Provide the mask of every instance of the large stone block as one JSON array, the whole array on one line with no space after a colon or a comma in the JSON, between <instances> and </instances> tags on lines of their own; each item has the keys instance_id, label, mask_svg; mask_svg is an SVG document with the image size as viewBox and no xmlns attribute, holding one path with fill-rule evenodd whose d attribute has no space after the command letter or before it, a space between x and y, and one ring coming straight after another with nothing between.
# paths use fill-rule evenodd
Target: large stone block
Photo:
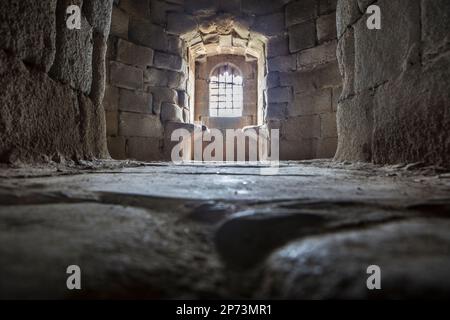
<instances>
[{"instance_id":1,"label":"large stone block","mask_svg":"<svg viewBox=\"0 0 450 320\"><path fill-rule=\"evenodd\" d=\"M336 11L337 5L338 0L319 0L319 14L322 15L331 13Z\"/></svg>"},{"instance_id":2,"label":"large stone block","mask_svg":"<svg viewBox=\"0 0 450 320\"><path fill-rule=\"evenodd\" d=\"M297 138L293 140L280 139L279 156L281 160L304 160L311 159L315 158L316 153L315 150L315 139L301 139Z\"/></svg>"},{"instance_id":3,"label":"large stone block","mask_svg":"<svg viewBox=\"0 0 450 320\"><path fill-rule=\"evenodd\" d=\"M307 49L315 46L316 42L316 26L314 21L309 21L293 26L289 28L289 48L291 53L297 52L301 50Z\"/></svg>"},{"instance_id":4,"label":"large stone block","mask_svg":"<svg viewBox=\"0 0 450 320\"><path fill-rule=\"evenodd\" d=\"M325 113L327 114L322 114L320 115L321 125L321 138L326 138L337 137L337 128L336 113Z\"/></svg>"},{"instance_id":5,"label":"large stone block","mask_svg":"<svg viewBox=\"0 0 450 320\"><path fill-rule=\"evenodd\" d=\"M269 72L277 72L275 71L284 72L295 71L297 62L296 61L296 55L289 55L285 56L279 56L272 58L268 59L268 63L267 61Z\"/></svg>"},{"instance_id":6,"label":"large stone block","mask_svg":"<svg viewBox=\"0 0 450 320\"><path fill-rule=\"evenodd\" d=\"M160 114L161 110L161 105L165 102L173 104L177 104L178 100L178 95L176 90L165 87L147 87L147 92L148 92L152 93L153 97L153 113L158 114Z\"/></svg>"},{"instance_id":7,"label":"large stone block","mask_svg":"<svg viewBox=\"0 0 450 320\"><path fill-rule=\"evenodd\" d=\"M39 1L27 0L4 0L0 2L0 48L8 50L12 52L19 58L33 65L46 72L49 70L54 60L56 48L55 42L56 34L56 0L43 0Z\"/></svg>"},{"instance_id":8,"label":"large stone block","mask_svg":"<svg viewBox=\"0 0 450 320\"><path fill-rule=\"evenodd\" d=\"M422 29L422 37L424 44L423 52L426 58L430 57L431 58L440 53L445 52L450 50L450 42L449 38L450 30L450 1L444 0L424 0L422 3L422 15L421 19Z\"/></svg>"},{"instance_id":9,"label":"large stone block","mask_svg":"<svg viewBox=\"0 0 450 320\"><path fill-rule=\"evenodd\" d=\"M28 69L22 61L0 50L0 86L2 90L0 97L0 126L2 134L0 141L0 153L2 162L13 162L19 159L23 161L44 161L49 160L54 156L62 157L68 159L79 159L93 157L106 157L106 136L103 110L98 110L83 94L78 94L67 85L63 85L49 78L46 74L35 69Z\"/></svg>"},{"instance_id":10,"label":"large stone block","mask_svg":"<svg viewBox=\"0 0 450 320\"><path fill-rule=\"evenodd\" d=\"M120 37L124 39L128 39L129 23L130 18L129 17L126 13L119 9L115 6L113 6L112 14L111 19L111 26L110 31L111 35L117 36Z\"/></svg>"},{"instance_id":11,"label":"large stone block","mask_svg":"<svg viewBox=\"0 0 450 320\"><path fill-rule=\"evenodd\" d=\"M183 8L184 0L178 3L174 1L170 2L171 3L161 0L150 0L150 4L151 18L152 22L159 25L166 26L167 24L167 16L168 12L184 12Z\"/></svg>"},{"instance_id":12,"label":"large stone block","mask_svg":"<svg viewBox=\"0 0 450 320\"><path fill-rule=\"evenodd\" d=\"M281 132L281 136L283 139L295 141L296 140L298 141L302 139L319 138L321 133L320 115L312 115L310 116L292 117L282 122Z\"/></svg>"},{"instance_id":13,"label":"large stone block","mask_svg":"<svg viewBox=\"0 0 450 320\"><path fill-rule=\"evenodd\" d=\"M408 163L421 162L448 167L450 163L450 110L449 106L450 96L450 54L442 55L431 63L407 71L394 81L389 82L379 88L376 93L374 103L373 150L373 162L378 163Z\"/></svg>"},{"instance_id":14,"label":"large stone block","mask_svg":"<svg viewBox=\"0 0 450 320\"><path fill-rule=\"evenodd\" d=\"M178 105L164 102L161 106L161 120L164 122L168 121L179 122L183 122L183 115L182 110Z\"/></svg>"},{"instance_id":15,"label":"large stone block","mask_svg":"<svg viewBox=\"0 0 450 320\"><path fill-rule=\"evenodd\" d=\"M110 64L110 84L119 87L129 89L142 90L143 86L143 72L141 69L133 67L117 62L112 61Z\"/></svg>"},{"instance_id":16,"label":"large stone block","mask_svg":"<svg viewBox=\"0 0 450 320\"><path fill-rule=\"evenodd\" d=\"M135 43L141 45L151 48L155 50L166 50L168 46L168 39L166 34L164 28L157 25L153 24L148 21L135 18L131 18L129 25L129 39Z\"/></svg>"},{"instance_id":17,"label":"large stone block","mask_svg":"<svg viewBox=\"0 0 450 320\"><path fill-rule=\"evenodd\" d=\"M119 3L119 8L126 12L129 15L135 17L144 19L148 19L150 16L150 0L120 0Z\"/></svg>"},{"instance_id":18,"label":"large stone block","mask_svg":"<svg viewBox=\"0 0 450 320\"><path fill-rule=\"evenodd\" d=\"M335 157L337 146L337 137L332 137L330 138L322 138L317 140L316 145L316 154L315 158L320 159L331 159Z\"/></svg>"},{"instance_id":19,"label":"large stone block","mask_svg":"<svg viewBox=\"0 0 450 320\"><path fill-rule=\"evenodd\" d=\"M121 111L125 111L141 113L151 114L153 109L153 102L152 95L148 93L132 91L124 89L120 89L119 110Z\"/></svg>"},{"instance_id":20,"label":"large stone block","mask_svg":"<svg viewBox=\"0 0 450 320\"><path fill-rule=\"evenodd\" d=\"M286 118L287 117L287 113L288 103L269 103L266 110L265 115L265 120L269 121L272 120L282 120Z\"/></svg>"},{"instance_id":21,"label":"large stone block","mask_svg":"<svg viewBox=\"0 0 450 320\"><path fill-rule=\"evenodd\" d=\"M287 1L281 0L241 0L241 9L244 13L252 15L266 15L274 12L281 11L286 2ZM190 1L196 1L192 0Z\"/></svg>"},{"instance_id":22,"label":"large stone block","mask_svg":"<svg viewBox=\"0 0 450 320\"><path fill-rule=\"evenodd\" d=\"M331 98L332 89L323 89L307 94L299 94L295 95L295 99L293 103L289 107L289 116L296 116L311 115L320 114L332 111L332 107Z\"/></svg>"},{"instance_id":23,"label":"large stone block","mask_svg":"<svg viewBox=\"0 0 450 320\"><path fill-rule=\"evenodd\" d=\"M377 86L386 81L393 79L411 65L420 63L420 8L419 1L403 0L392 1L386 0L379 0L377 4L379 5L383 13L382 26L381 30L368 30L365 19L361 19L354 27L355 37L355 82L356 90L359 91ZM401 16L397 12L402 12Z\"/></svg>"},{"instance_id":24,"label":"large stone block","mask_svg":"<svg viewBox=\"0 0 450 320\"><path fill-rule=\"evenodd\" d=\"M125 40L119 39L117 45L117 55L116 59L120 62L127 64L144 68L153 64L154 51L152 49L145 47L136 45L130 42Z\"/></svg>"},{"instance_id":25,"label":"large stone block","mask_svg":"<svg viewBox=\"0 0 450 320\"><path fill-rule=\"evenodd\" d=\"M192 33L192 32L196 32L198 27L197 22L193 16L184 13L172 12L168 14L167 33L173 34L181 36Z\"/></svg>"},{"instance_id":26,"label":"large stone block","mask_svg":"<svg viewBox=\"0 0 450 320\"><path fill-rule=\"evenodd\" d=\"M290 103L292 100L293 96L292 87L278 87L274 88L271 88L267 90L267 100L269 104L274 103Z\"/></svg>"},{"instance_id":27,"label":"large stone block","mask_svg":"<svg viewBox=\"0 0 450 320\"><path fill-rule=\"evenodd\" d=\"M108 148L110 155L113 159L119 160L123 160L127 159L126 150L126 138L124 137L108 137L107 140Z\"/></svg>"},{"instance_id":28,"label":"large stone block","mask_svg":"<svg viewBox=\"0 0 450 320\"><path fill-rule=\"evenodd\" d=\"M83 0L83 10L86 14L86 17L88 21L93 28L95 32L100 34L104 37L108 37L110 31L111 17L113 4L113 0Z\"/></svg>"},{"instance_id":29,"label":"large stone block","mask_svg":"<svg viewBox=\"0 0 450 320\"><path fill-rule=\"evenodd\" d=\"M65 19L66 15L66 8L74 2L69 0L58 1L56 16L56 26L58 31L56 38L56 53L54 62L49 74L55 79L68 84L75 89L79 90L86 94L90 92L92 80L93 39L93 29L85 17L82 15L81 30L71 30L67 28Z\"/></svg>"},{"instance_id":30,"label":"large stone block","mask_svg":"<svg viewBox=\"0 0 450 320\"><path fill-rule=\"evenodd\" d=\"M252 25L252 29L254 32L258 32L268 37L282 34L285 30L285 17L284 13L278 13L273 14L269 15L261 16L256 17L254 24Z\"/></svg>"},{"instance_id":31,"label":"large stone block","mask_svg":"<svg viewBox=\"0 0 450 320\"><path fill-rule=\"evenodd\" d=\"M354 33L353 28L350 28L341 38L338 43L337 50L337 55L339 66L340 72L343 78L343 86L342 97L345 98L349 96L354 94L355 88L355 44Z\"/></svg>"},{"instance_id":32,"label":"large stone block","mask_svg":"<svg viewBox=\"0 0 450 320\"><path fill-rule=\"evenodd\" d=\"M118 112L116 111L107 111L105 112L106 126L106 132L107 136L117 136L118 134L118 124L119 120Z\"/></svg>"},{"instance_id":33,"label":"large stone block","mask_svg":"<svg viewBox=\"0 0 450 320\"><path fill-rule=\"evenodd\" d=\"M324 65L312 70L296 72L286 73L280 73L280 82L281 86L293 86L295 93L305 93L312 92L318 89L334 87L341 86L342 81L337 63L333 62Z\"/></svg>"},{"instance_id":34,"label":"large stone block","mask_svg":"<svg viewBox=\"0 0 450 320\"><path fill-rule=\"evenodd\" d=\"M358 4L357 0L338 0L337 5L336 13L336 17L337 33L339 39L347 28L353 25L362 15L358 8Z\"/></svg>"},{"instance_id":35,"label":"large stone block","mask_svg":"<svg viewBox=\"0 0 450 320\"><path fill-rule=\"evenodd\" d=\"M298 53L297 60L297 67L300 69L306 68L310 68L315 66L336 60L336 48L337 44L336 41L330 41L319 46L309 49L304 50Z\"/></svg>"},{"instance_id":36,"label":"large stone block","mask_svg":"<svg viewBox=\"0 0 450 320\"><path fill-rule=\"evenodd\" d=\"M158 161L162 160L163 153L162 146L163 140L160 138L149 138L133 137L127 139L127 154L128 158L134 159L140 161Z\"/></svg>"},{"instance_id":37,"label":"large stone block","mask_svg":"<svg viewBox=\"0 0 450 320\"><path fill-rule=\"evenodd\" d=\"M266 47L267 49L267 57L270 58L277 56L285 56L289 55L289 41L287 37L283 35L283 36L272 37L268 39L268 42Z\"/></svg>"},{"instance_id":38,"label":"large stone block","mask_svg":"<svg viewBox=\"0 0 450 320\"><path fill-rule=\"evenodd\" d=\"M161 122L159 116L133 113L125 112L121 112L119 118L119 133L121 136L132 137L162 137L163 133Z\"/></svg>"},{"instance_id":39,"label":"large stone block","mask_svg":"<svg viewBox=\"0 0 450 320\"><path fill-rule=\"evenodd\" d=\"M104 97L103 102L103 106L105 110L110 111L114 111L118 110L119 100L119 90L118 88L113 86L107 85L106 88Z\"/></svg>"},{"instance_id":40,"label":"large stone block","mask_svg":"<svg viewBox=\"0 0 450 320\"><path fill-rule=\"evenodd\" d=\"M186 11L194 15L199 16L211 16L215 14L218 10L219 8L219 0L185 0L185 7Z\"/></svg>"},{"instance_id":41,"label":"large stone block","mask_svg":"<svg viewBox=\"0 0 450 320\"><path fill-rule=\"evenodd\" d=\"M154 61L154 65L159 68L171 70L176 71L181 71L183 67L183 61L181 57L176 55L169 54L161 52L156 52L155 54Z\"/></svg>"},{"instance_id":42,"label":"large stone block","mask_svg":"<svg viewBox=\"0 0 450 320\"><path fill-rule=\"evenodd\" d=\"M370 161L372 157L372 142L373 120L373 97L372 93L365 91L356 96L342 101L338 103L337 117L338 145L335 160L340 161L346 160L353 161Z\"/></svg>"},{"instance_id":43,"label":"large stone block","mask_svg":"<svg viewBox=\"0 0 450 320\"><path fill-rule=\"evenodd\" d=\"M317 0L303 0L301 1L294 1L289 3L286 7L286 27L290 27L296 24L303 23L303 22L315 19L317 15Z\"/></svg>"},{"instance_id":44,"label":"large stone block","mask_svg":"<svg viewBox=\"0 0 450 320\"><path fill-rule=\"evenodd\" d=\"M328 15L322 16L318 18L316 23L317 33L317 38L320 44L321 43L327 41L332 40L337 38L336 21L336 15L337 14L333 13Z\"/></svg>"}]
</instances>

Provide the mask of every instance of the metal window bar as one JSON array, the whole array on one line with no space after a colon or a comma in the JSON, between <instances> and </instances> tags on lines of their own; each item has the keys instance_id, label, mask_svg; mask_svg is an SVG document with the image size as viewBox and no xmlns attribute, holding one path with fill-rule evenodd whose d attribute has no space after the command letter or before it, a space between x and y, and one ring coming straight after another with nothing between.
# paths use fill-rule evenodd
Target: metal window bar
<instances>
[{"instance_id":1,"label":"metal window bar","mask_svg":"<svg viewBox=\"0 0 450 320\"><path fill-rule=\"evenodd\" d=\"M241 78L238 71L233 67L226 64L215 69L209 82L210 94L210 116L237 116L242 114L243 96L243 89L242 78L239 84L238 78Z\"/></svg>"}]
</instances>

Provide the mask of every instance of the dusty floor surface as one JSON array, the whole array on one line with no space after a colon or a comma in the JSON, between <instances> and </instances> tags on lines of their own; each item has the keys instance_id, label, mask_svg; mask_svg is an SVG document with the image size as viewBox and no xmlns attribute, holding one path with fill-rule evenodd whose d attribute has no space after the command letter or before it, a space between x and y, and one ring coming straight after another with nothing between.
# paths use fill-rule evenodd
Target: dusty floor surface
<instances>
[{"instance_id":1,"label":"dusty floor surface","mask_svg":"<svg viewBox=\"0 0 450 320\"><path fill-rule=\"evenodd\" d=\"M275 176L263 176L259 166L185 164L177 166L163 163L148 164L107 161L68 166L0 168L0 298L340 298L397 298L418 297L433 298L450 297L450 174L443 170L416 165L381 167L366 164L334 163L327 161L284 162ZM82 291L69 291L66 287L66 268L70 265L80 265L82 272ZM379 265L382 273L382 290L369 291L366 286L368 265Z\"/></svg>"}]
</instances>

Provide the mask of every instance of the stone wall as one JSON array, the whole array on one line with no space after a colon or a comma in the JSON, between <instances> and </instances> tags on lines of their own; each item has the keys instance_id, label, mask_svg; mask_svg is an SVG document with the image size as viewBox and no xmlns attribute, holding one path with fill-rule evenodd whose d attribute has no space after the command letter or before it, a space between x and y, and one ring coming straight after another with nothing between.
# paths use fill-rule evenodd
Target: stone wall
<instances>
[{"instance_id":1,"label":"stone wall","mask_svg":"<svg viewBox=\"0 0 450 320\"><path fill-rule=\"evenodd\" d=\"M344 85L338 108L339 147L336 156L336 160L354 160L371 161L382 164L416 162L420 161L448 166L450 162L450 40L450 2L446 0L382 0L374 1L340 0L337 7L338 47L339 65L344 78ZM367 15L366 8L373 3L380 7L382 20L381 30L369 30L366 26Z\"/></svg>"},{"instance_id":2,"label":"stone wall","mask_svg":"<svg viewBox=\"0 0 450 320\"><path fill-rule=\"evenodd\" d=\"M0 98L0 162L12 162L57 161L99 158L108 158L108 152L106 148L104 112L101 106L104 90L106 41L110 26L110 16L112 1L104 0L1 0L0 5L0 84L2 91ZM82 10L82 21L81 30L69 30L66 26L66 8L71 4L79 5Z\"/></svg>"},{"instance_id":3,"label":"stone wall","mask_svg":"<svg viewBox=\"0 0 450 320\"><path fill-rule=\"evenodd\" d=\"M228 129L236 129L257 124L257 63L254 61L246 61L245 56L233 55L218 55L209 57L202 62L197 62L196 67L195 102L195 120L200 122L209 128ZM230 63L239 69L243 78L243 106L242 115L239 119L216 117L210 117L209 108L209 81L211 73L220 63Z\"/></svg>"},{"instance_id":4,"label":"stone wall","mask_svg":"<svg viewBox=\"0 0 450 320\"><path fill-rule=\"evenodd\" d=\"M259 125L266 121L274 128L281 128L280 154L282 159L305 159L319 157L333 157L336 149L337 137L335 114L337 97L342 83L336 60L336 27L335 18L336 0L230 0L226 1L218 0L199 1L189 0L115 0L112 16L112 24L108 54L109 77L104 105L107 113L108 140L109 150L114 158L133 158L141 160L167 160L169 128L174 128L173 123L193 123L195 99L195 61L215 54L238 54L254 58L258 65L259 92L257 98L257 116Z\"/></svg>"}]
</instances>

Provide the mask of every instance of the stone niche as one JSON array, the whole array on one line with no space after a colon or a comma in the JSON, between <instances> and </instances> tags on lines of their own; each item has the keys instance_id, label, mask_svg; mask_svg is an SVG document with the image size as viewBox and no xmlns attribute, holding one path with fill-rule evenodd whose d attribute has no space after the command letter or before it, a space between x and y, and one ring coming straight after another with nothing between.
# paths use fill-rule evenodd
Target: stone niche
<instances>
[{"instance_id":1,"label":"stone niche","mask_svg":"<svg viewBox=\"0 0 450 320\"><path fill-rule=\"evenodd\" d=\"M291 1L285 0L180 1L146 0L121 0L115 2L112 13L111 33L108 42L107 66L108 74L105 99L103 103L106 113L109 150L113 158L121 159L130 158L141 160L170 160L170 148L174 145L170 140L171 129L182 127L193 132L198 115L207 116L196 111L200 105L205 106L201 98L202 85L196 80L197 68L220 56L241 56L256 69L256 96L252 97L249 123L259 125L267 123L269 127L281 129L280 159L305 159L334 156L337 144L336 107L342 81L336 60L336 25L335 21L336 1L312 0Z\"/></svg>"}]
</instances>

